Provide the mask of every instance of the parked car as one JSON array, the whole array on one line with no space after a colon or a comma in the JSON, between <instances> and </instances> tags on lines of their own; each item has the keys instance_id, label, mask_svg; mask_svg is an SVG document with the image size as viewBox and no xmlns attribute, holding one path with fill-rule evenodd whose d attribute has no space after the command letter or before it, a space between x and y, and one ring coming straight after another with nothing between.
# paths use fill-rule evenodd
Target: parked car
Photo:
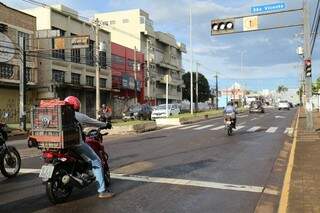
<instances>
[{"instance_id":1,"label":"parked car","mask_svg":"<svg viewBox=\"0 0 320 213\"><path fill-rule=\"evenodd\" d=\"M285 109L290 110L290 105L288 101L286 100L282 100L284 101L280 101L278 104L278 110Z\"/></svg>"},{"instance_id":2,"label":"parked car","mask_svg":"<svg viewBox=\"0 0 320 213\"><path fill-rule=\"evenodd\" d=\"M266 112L265 111L263 105L264 104L260 101L252 101L249 108L249 113L257 112L262 113Z\"/></svg>"},{"instance_id":3,"label":"parked car","mask_svg":"<svg viewBox=\"0 0 320 213\"><path fill-rule=\"evenodd\" d=\"M166 104L162 104L158 106L157 107L155 110L153 110L151 117L153 119L167 117L166 110ZM179 107L175 104L168 104L168 116L176 115L180 113L180 111Z\"/></svg>"},{"instance_id":4,"label":"parked car","mask_svg":"<svg viewBox=\"0 0 320 213\"><path fill-rule=\"evenodd\" d=\"M134 105L130 107L129 107L128 111L124 112L123 115L122 120L126 121L131 120L139 119L140 120L147 120L147 119L151 120L151 116L152 110L151 106L148 105L148 104L145 104L141 105Z\"/></svg>"}]
</instances>

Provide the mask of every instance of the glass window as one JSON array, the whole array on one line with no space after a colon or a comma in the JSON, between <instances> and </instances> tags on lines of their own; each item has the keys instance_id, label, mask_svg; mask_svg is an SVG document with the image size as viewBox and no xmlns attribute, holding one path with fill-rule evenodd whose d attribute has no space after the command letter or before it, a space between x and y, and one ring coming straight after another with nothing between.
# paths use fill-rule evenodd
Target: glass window
<instances>
[{"instance_id":1,"label":"glass window","mask_svg":"<svg viewBox=\"0 0 320 213\"><path fill-rule=\"evenodd\" d=\"M128 67L132 69L133 69L134 61L130 59L128 59L127 62Z\"/></svg>"},{"instance_id":2,"label":"glass window","mask_svg":"<svg viewBox=\"0 0 320 213\"><path fill-rule=\"evenodd\" d=\"M80 79L81 75L76 73L71 73L71 83L75 85L80 85Z\"/></svg>"},{"instance_id":3,"label":"glass window","mask_svg":"<svg viewBox=\"0 0 320 213\"><path fill-rule=\"evenodd\" d=\"M2 63L0 63L0 78L2 78L9 79L13 77L14 71L14 66L10 64Z\"/></svg>"},{"instance_id":4,"label":"glass window","mask_svg":"<svg viewBox=\"0 0 320 213\"><path fill-rule=\"evenodd\" d=\"M74 63L80 63L81 59L80 58L80 49L72 49L71 52L71 61Z\"/></svg>"},{"instance_id":5,"label":"glass window","mask_svg":"<svg viewBox=\"0 0 320 213\"><path fill-rule=\"evenodd\" d=\"M99 60L101 68L106 69L107 65L106 52L102 51L100 53L99 51L99 56L100 60L99 58L100 62Z\"/></svg>"},{"instance_id":6,"label":"glass window","mask_svg":"<svg viewBox=\"0 0 320 213\"><path fill-rule=\"evenodd\" d=\"M125 59L122 57L117 55L113 55L113 53L111 57L112 63L117 64L125 64Z\"/></svg>"},{"instance_id":7,"label":"glass window","mask_svg":"<svg viewBox=\"0 0 320 213\"><path fill-rule=\"evenodd\" d=\"M86 76L86 85L89 86L94 86L94 77L90 76Z\"/></svg>"},{"instance_id":8,"label":"glass window","mask_svg":"<svg viewBox=\"0 0 320 213\"><path fill-rule=\"evenodd\" d=\"M95 42L91 40L89 42L89 48L86 48L86 64L89 65L93 66L94 64L94 44Z\"/></svg>"},{"instance_id":9,"label":"glass window","mask_svg":"<svg viewBox=\"0 0 320 213\"><path fill-rule=\"evenodd\" d=\"M27 50L31 49L29 48L30 46L30 42L29 44L30 40L30 35L26 33L18 31L18 40L19 46L23 46L22 45L20 42L20 38L24 38L25 40L25 49Z\"/></svg>"},{"instance_id":10,"label":"glass window","mask_svg":"<svg viewBox=\"0 0 320 213\"><path fill-rule=\"evenodd\" d=\"M100 87L102 88L106 88L107 83L107 79L101 78L100 79Z\"/></svg>"},{"instance_id":11,"label":"glass window","mask_svg":"<svg viewBox=\"0 0 320 213\"><path fill-rule=\"evenodd\" d=\"M52 80L55 82L64 83L65 81L65 73L64 71L56 70L52 70Z\"/></svg>"},{"instance_id":12,"label":"glass window","mask_svg":"<svg viewBox=\"0 0 320 213\"><path fill-rule=\"evenodd\" d=\"M58 50L53 50L52 53L52 57L65 60L65 51L64 49L60 49ZM52 30L58 30L60 31L60 35L61 37L65 36L65 31L55 27L52 27ZM52 42L52 50L55 46L55 40L53 37Z\"/></svg>"}]
</instances>

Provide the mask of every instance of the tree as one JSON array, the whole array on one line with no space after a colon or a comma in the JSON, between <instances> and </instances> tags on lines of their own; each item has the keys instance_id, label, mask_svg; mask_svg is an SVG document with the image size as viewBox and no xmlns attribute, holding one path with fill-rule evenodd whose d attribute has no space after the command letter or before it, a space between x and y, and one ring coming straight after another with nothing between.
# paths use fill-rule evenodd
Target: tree
<instances>
[{"instance_id":1,"label":"tree","mask_svg":"<svg viewBox=\"0 0 320 213\"><path fill-rule=\"evenodd\" d=\"M313 82L312 88L312 92L314 93L318 93L320 89L320 78L319 76L314 84Z\"/></svg>"},{"instance_id":2,"label":"tree","mask_svg":"<svg viewBox=\"0 0 320 213\"><path fill-rule=\"evenodd\" d=\"M283 85L279 85L277 89L277 93L280 93L278 94L283 93L289 90L288 89L287 87Z\"/></svg>"},{"instance_id":3,"label":"tree","mask_svg":"<svg viewBox=\"0 0 320 213\"><path fill-rule=\"evenodd\" d=\"M203 74L199 73L198 74L198 91L199 95L198 98L199 102L203 102L208 100L210 97L210 87L208 81ZM183 88L183 99L186 99L190 101L190 72L186 73L182 76L185 86L185 88ZM193 99L195 102L196 98L196 73L193 73Z\"/></svg>"}]
</instances>

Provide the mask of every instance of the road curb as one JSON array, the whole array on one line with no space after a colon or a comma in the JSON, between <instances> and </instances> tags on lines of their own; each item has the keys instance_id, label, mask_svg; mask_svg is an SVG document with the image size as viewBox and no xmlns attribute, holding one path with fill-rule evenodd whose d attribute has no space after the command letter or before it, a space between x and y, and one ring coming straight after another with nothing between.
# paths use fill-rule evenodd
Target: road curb
<instances>
[{"instance_id":1,"label":"road curb","mask_svg":"<svg viewBox=\"0 0 320 213\"><path fill-rule=\"evenodd\" d=\"M294 131L294 135L292 147L290 153L289 159L286 172L285 174L285 178L284 178L282 190L279 204L278 213L286 213L287 211L289 195L289 191L293 166L297 141L297 136L299 121L300 114L300 110L299 108L298 114L296 120Z\"/></svg>"}]
</instances>

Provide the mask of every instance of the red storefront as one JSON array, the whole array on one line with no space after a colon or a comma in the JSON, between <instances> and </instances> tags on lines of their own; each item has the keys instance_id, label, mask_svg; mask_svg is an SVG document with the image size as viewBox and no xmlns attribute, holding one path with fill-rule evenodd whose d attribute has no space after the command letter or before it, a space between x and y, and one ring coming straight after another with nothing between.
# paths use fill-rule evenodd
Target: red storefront
<instances>
[{"instance_id":1,"label":"red storefront","mask_svg":"<svg viewBox=\"0 0 320 213\"><path fill-rule=\"evenodd\" d=\"M113 96L125 99L133 99L135 96L135 82L133 64L134 66L134 53L136 56L136 61L137 67L136 71L137 89L137 98L139 103L144 103L144 54L140 52L134 50L112 42L111 48L112 46L112 85L113 93L112 91Z\"/></svg>"}]
</instances>

